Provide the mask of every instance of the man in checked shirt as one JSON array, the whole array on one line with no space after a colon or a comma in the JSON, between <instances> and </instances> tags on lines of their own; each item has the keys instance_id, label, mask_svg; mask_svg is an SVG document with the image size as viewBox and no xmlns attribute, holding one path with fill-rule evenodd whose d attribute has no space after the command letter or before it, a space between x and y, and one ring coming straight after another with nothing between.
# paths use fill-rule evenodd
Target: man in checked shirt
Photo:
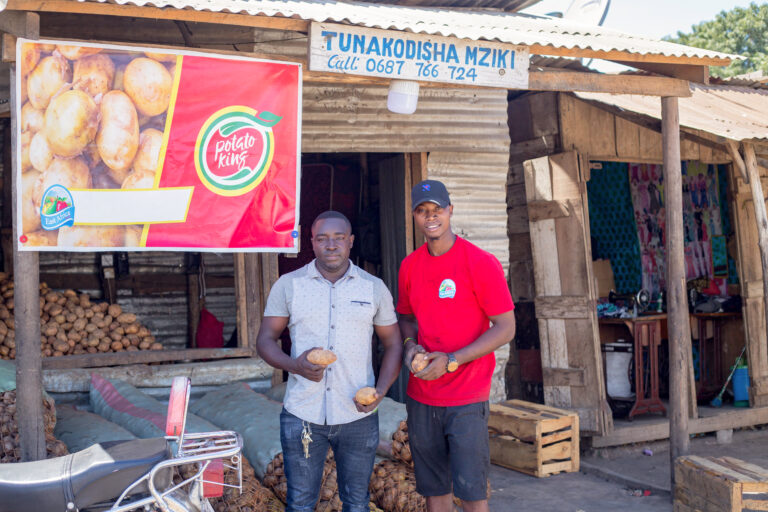
<instances>
[{"instance_id":1,"label":"man in checked shirt","mask_svg":"<svg viewBox=\"0 0 768 512\"><path fill-rule=\"evenodd\" d=\"M348 258L354 241L349 220L341 213L329 211L318 216L312 226L312 244L316 259L303 267L281 277L271 289L257 341L257 349L262 358L272 366L290 372L281 418L281 440L287 484L287 512L313 512L319 495L325 458L329 445L333 450L337 466L338 488L344 512L367 512L370 498L368 488L378 441L378 418L376 408L399 373L402 355L402 342L391 295L383 282L354 265ZM385 349L374 402L364 407L353 399L359 388L374 385L371 338L374 330ZM309 363L306 354L314 348L328 349L336 354L337 360L326 367ZM277 341L287 325L290 331L292 346L290 356L282 352Z\"/></svg>"}]
</instances>

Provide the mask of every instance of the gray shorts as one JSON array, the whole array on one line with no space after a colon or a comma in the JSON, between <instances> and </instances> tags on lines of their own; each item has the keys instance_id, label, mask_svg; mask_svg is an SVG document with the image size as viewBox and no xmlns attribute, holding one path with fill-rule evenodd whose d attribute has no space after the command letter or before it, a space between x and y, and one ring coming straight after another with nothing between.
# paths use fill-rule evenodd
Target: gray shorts
<instances>
[{"instance_id":1,"label":"gray shorts","mask_svg":"<svg viewBox=\"0 0 768 512\"><path fill-rule=\"evenodd\" d=\"M424 496L440 496L452 493L458 498L465 501L485 500L487 496L487 481L490 465L488 427L489 405L487 401L460 406L439 407L427 405L407 397L406 401L409 442L414 463L417 491Z\"/></svg>"}]
</instances>

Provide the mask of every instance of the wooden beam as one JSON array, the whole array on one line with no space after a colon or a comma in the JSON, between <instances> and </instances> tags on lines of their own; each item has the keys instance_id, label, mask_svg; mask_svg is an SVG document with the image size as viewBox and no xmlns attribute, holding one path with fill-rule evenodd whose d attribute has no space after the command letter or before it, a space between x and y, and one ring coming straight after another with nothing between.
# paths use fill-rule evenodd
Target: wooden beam
<instances>
[{"instance_id":1,"label":"wooden beam","mask_svg":"<svg viewBox=\"0 0 768 512\"><path fill-rule=\"evenodd\" d=\"M662 122L663 170L665 185L667 276L667 296L669 355L670 423L670 463L673 470L676 457L689 453L688 420L688 372L686 350L691 351L685 274L681 164L678 98L664 97L661 100ZM672 485L674 489L674 471L671 471Z\"/></svg>"},{"instance_id":2,"label":"wooden beam","mask_svg":"<svg viewBox=\"0 0 768 512\"><path fill-rule=\"evenodd\" d=\"M750 184L749 174L747 171L745 163L740 153L739 154L738 142L728 139L727 138L725 146L733 161L734 166L737 168L742 178L746 184Z\"/></svg>"},{"instance_id":3,"label":"wooden beam","mask_svg":"<svg viewBox=\"0 0 768 512\"><path fill-rule=\"evenodd\" d=\"M247 303L246 288L245 253L236 253L233 255L234 265L235 300L236 306L236 325L238 336L238 347L249 347L248 333Z\"/></svg>"},{"instance_id":4,"label":"wooden beam","mask_svg":"<svg viewBox=\"0 0 768 512\"><path fill-rule=\"evenodd\" d=\"M427 153L424 152L410 154L411 160L411 180L414 185L428 178L427 173ZM414 227L413 232L413 247L416 248L420 247L425 241L424 235L419 230ZM406 217L406 223L413 225L412 213L408 210ZM407 200L408 204L410 204L410 199Z\"/></svg>"},{"instance_id":5,"label":"wooden beam","mask_svg":"<svg viewBox=\"0 0 768 512\"><path fill-rule=\"evenodd\" d=\"M31 39L39 39L39 14L32 12L7 11L0 14L0 31L6 33L12 34L18 37L25 37Z\"/></svg>"},{"instance_id":6,"label":"wooden beam","mask_svg":"<svg viewBox=\"0 0 768 512\"><path fill-rule=\"evenodd\" d=\"M411 205L412 201L412 187L419 181L413 181L414 177L412 173L412 153L407 153L403 155L404 157L404 170L403 191L405 198L403 206L404 206L403 216L404 220L405 240L405 254L408 255L413 252L415 247L414 240L414 234L415 228L413 218Z\"/></svg>"},{"instance_id":7,"label":"wooden beam","mask_svg":"<svg viewBox=\"0 0 768 512\"><path fill-rule=\"evenodd\" d=\"M529 220L532 221L538 221L546 219L550 219L568 217L570 214L567 201L559 200L555 200L551 201L532 201L527 204Z\"/></svg>"},{"instance_id":8,"label":"wooden beam","mask_svg":"<svg viewBox=\"0 0 768 512\"><path fill-rule=\"evenodd\" d=\"M220 348L218 349L198 349L158 350L110 353L84 354L43 358L42 368L47 369L85 368L166 362L251 357L255 354L251 348Z\"/></svg>"},{"instance_id":9,"label":"wooden beam","mask_svg":"<svg viewBox=\"0 0 768 512\"><path fill-rule=\"evenodd\" d=\"M121 366L98 368L98 374L109 379L119 379L137 387L160 388L169 388L174 377L185 376L192 378L195 389L199 390L201 386L210 386L227 384L233 382L251 381L269 378L272 368L261 359L241 358L201 362L160 365L133 364ZM63 368L61 369L47 369L43 371L43 385L46 391L64 393L89 391L92 369L84 368Z\"/></svg>"},{"instance_id":10,"label":"wooden beam","mask_svg":"<svg viewBox=\"0 0 768 512\"><path fill-rule=\"evenodd\" d=\"M584 368L542 368L544 380L558 386L573 386L584 387L585 383Z\"/></svg>"},{"instance_id":11,"label":"wooden beam","mask_svg":"<svg viewBox=\"0 0 768 512\"><path fill-rule=\"evenodd\" d=\"M16 54L16 36L8 33L2 33L2 38L0 52L1 50L1 57L0 61L5 62L15 62Z\"/></svg>"},{"instance_id":12,"label":"wooden beam","mask_svg":"<svg viewBox=\"0 0 768 512\"><path fill-rule=\"evenodd\" d=\"M610 51L598 51L589 49L575 48L556 48L551 46L531 45L529 47L531 55L536 54L540 55L561 56L585 58L593 58L612 61L621 61L633 64L627 64L633 66L637 63L662 63L684 65L707 66L726 66L731 63L731 59L725 58L703 57L687 57L669 56L657 54L639 54L620 51L616 50Z\"/></svg>"},{"instance_id":13,"label":"wooden beam","mask_svg":"<svg viewBox=\"0 0 768 512\"><path fill-rule=\"evenodd\" d=\"M692 95L687 81L673 78L626 75L608 75L597 73L593 73L562 71L548 71L544 72L530 72L529 77L529 90L587 92L605 92L617 94L640 94L653 96L688 97Z\"/></svg>"},{"instance_id":14,"label":"wooden beam","mask_svg":"<svg viewBox=\"0 0 768 512\"><path fill-rule=\"evenodd\" d=\"M308 32L309 21L291 18L279 17L259 16L247 14L236 14L220 12L200 11L189 9L177 9L169 7L159 8L146 6L122 5L94 2L75 2L71 0L9 0L5 15L9 11L63 12L68 13L105 15L140 18L163 19L245 26L291 31Z\"/></svg>"},{"instance_id":15,"label":"wooden beam","mask_svg":"<svg viewBox=\"0 0 768 512\"><path fill-rule=\"evenodd\" d=\"M148 294L175 291L186 291L188 286L186 274L173 273L161 275L135 274L122 277L115 280L118 287L122 290L131 290L136 294ZM47 283L53 289L67 289L84 290L95 289L100 286L99 277L94 273L41 273L40 278L41 282ZM233 288L233 277L225 275L206 275L206 285L208 289L219 288Z\"/></svg>"},{"instance_id":16,"label":"wooden beam","mask_svg":"<svg viewBox=\"0 0 768 512\"><path fill-rule=\"evenodd\" d=\"M189 273L186 275L187 283L188 315L188 347L196 348L197 344L196 337L200 320L201 306L199 280L199 273Z\"/></svg>"},{"instance_id":17,"label":"wooden beam","mask_svg":"<svg viewBox=\"0 0 768 512\"><path fill-rule=\"evenodd\" d=\"M257 253L245 253L244 258L244 273L245 281L244 285L245 305L245 315L248 332L244 340L247 341L247 346L252 349L255 354L257 337L261 324L262 316L266 302L262 298L262 291L263 287L260 255Z\"/></svg>"},{"instance_id":18,"label":"wooden beam","mask_svg":"<svg viewBox=\"0 0 768 512\"><path fill-rule=\"evenodd\" d=\"M707 415L696 419L692 419L689 425L689 434L697 434L713 432L719 430L740 428L764 424L768 424L768 407L742 408L729 407L715 410L711 409L706 410ZM641 443L669 438L670 430L669 420L665 418L649 418L642 421L636 421L632 424L626 424L616 428L613 432L604 436L598 436L592 437L592 448L599 448L624 445L635 443Z\"/></svg>"},{"instance_id":19,"label":"wooden beam","mask_svg":"<svg viewBox=\"0 0 768 512\"><path fill-rule=\"evenodd\" d=\"M541 319L579 319L590 318L593 311L597 306L585 296L569 296L565 295L547 296L538 295L535 299L535 304L536 318Z\"/></svg>"},{"instance_id":20,"label":"wooden beam","mask_svg":"<svg viewBox=\"0 0 768 512\"><path fill-rule=\"evenodd\" d=\"M758 243L761 259L763 294L763 313L768 321L768 215L766 211L765 199L757 163L753 143L743 142L744 161L749 178L749 183L751 191L758 237ZM750 362L750 368L761 368L767 363L759 353L751 353L751 344L747 343L748 351L747 357Z\"/></svg>"},{"instance_id":21,"label":"wooden beam","mask_svg":"<svg viewBox=\"0 0 768 512\"><path fill-rule=\"evenodd\" d=\"M616 61L617 63L638 69L674 78L677 78L703 84L709 84L709 67L705 65L679 64L653 63L648 63L624 61Z\"/></svg>"},{"instance_id":22,"label":"wooden beam","mask_svg":"<svg viewBox=\"0 0 768 512\"><path fill-rule=\"evenodd\" d=\"M44 429L42 396L42 368L40 346L39 271L39 254L35 252L19 252L18 247L18 210L13 207L13 275L15 291L15 306L14 310L17 348L16 361L17 408L20 441L21 461L32 461L45 459L47 454ZM10 14L9 22L2 29L13 30L18 35L32 39L39 39L39 15L35 13L22 13L18 14L2 13L0 19ZM15 135L18 129L16 88L11 87L10 101L11 113L12 180L11 184L13 204L17 204L17 181L19 177L15 171L20 165L17 159L17 147L18 141ZM15 83L15 67L10 69L10 84Z\"/></svg>"}]
</instances>

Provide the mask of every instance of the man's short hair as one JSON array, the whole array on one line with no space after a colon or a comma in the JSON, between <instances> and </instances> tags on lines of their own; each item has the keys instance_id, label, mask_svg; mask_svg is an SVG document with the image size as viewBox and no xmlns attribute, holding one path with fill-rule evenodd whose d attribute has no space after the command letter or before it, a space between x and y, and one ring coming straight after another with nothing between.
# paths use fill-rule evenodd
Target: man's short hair
<instances>
[{"instance_id":1,"label":"man's short hair","mask_svg":"<svg viewBox=\"0 0 768 512\"><path fill-rule=\"evenodd\" d=\"M338 219L342 220L351 234L352 228L351 223L347 217L343 213L336 211L330 210L322 213L318 215L312 223L311 230L314 231L315 226L320 220L329 219Z\"/></svg>"}]
</instances>

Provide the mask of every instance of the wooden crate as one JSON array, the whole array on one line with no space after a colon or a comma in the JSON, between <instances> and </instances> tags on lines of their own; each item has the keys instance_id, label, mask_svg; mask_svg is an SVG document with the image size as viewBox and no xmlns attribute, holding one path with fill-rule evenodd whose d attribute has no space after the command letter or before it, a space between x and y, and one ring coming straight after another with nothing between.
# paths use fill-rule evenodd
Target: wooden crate
<instances>
[{"instance_id":1,"label":"wooden crate","mask_svg":"<svg viewBox=\"0 0 768 512\"><path fill-rule=\"evenodd\" d=\"M675 463L675 473L674 512L737 512L757 510L768 511L768 470L731 457L714 457L684 456L678 458Z\"/></svg>"},{"instance_id":2,"label":"wooden crate","mask_svg":"<svg viewBox=\"0 0 768 512\"><path fill-rule=\"evenodd\" d=\"M538 477L543 477L562 472L575 472L579 470L579 419L577 413L519 400L512 400L497 404L492 404L490 408L489 427L491 462L515 470Z\"/></svg>"}]
</instances>

